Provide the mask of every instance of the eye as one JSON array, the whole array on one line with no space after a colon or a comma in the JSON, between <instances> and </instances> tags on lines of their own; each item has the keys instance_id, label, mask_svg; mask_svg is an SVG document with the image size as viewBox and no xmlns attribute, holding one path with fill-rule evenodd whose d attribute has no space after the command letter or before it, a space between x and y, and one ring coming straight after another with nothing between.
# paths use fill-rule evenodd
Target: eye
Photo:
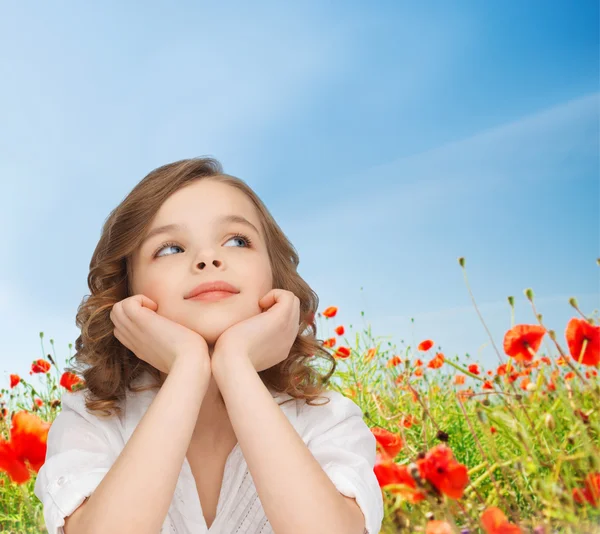
<instances>
[{"instance_id":1,"label":"eye","mask_svg":"<svg viewBox=\"0 0 600 534\"><path fill-rule=\"evenodd\" d=\"M160 246L154 254L153 257L161 257L165 255L158 254L168 248L178 248L182 250L184 249L180 245L174 242L166 242L160 245ZM242 240L246 242L246 247L251 249L252 240L247 236L243 234L239 233L228 239L227 243L228 242L234 239L238 239ZM166 256L171 255L170 253Z\"/></svg>"},{"instance_id":2,"label":"eye","mask_svg":"<svg viewBox=\"0 0 600 534\"><path fill-rule=\"evenodd\" d=\"M243 234L239 233L237 234L236 234L229 239L228 242L233 239L240 239L246 241L247 246L249 249L252 243L251 239L247 236Z\"/></svg>"},{"instance_id":3,"label":"eye","mask_svg":"<svg viewBox=\"0 0 600 534\"><path fill-rule=\"evenodd\" d=\"M171 242L168 242L161 244L159 248L152 257L160 257L159 252L166 248L178 248L183 249L177 243Z\"/></svg>"}]
</instances>

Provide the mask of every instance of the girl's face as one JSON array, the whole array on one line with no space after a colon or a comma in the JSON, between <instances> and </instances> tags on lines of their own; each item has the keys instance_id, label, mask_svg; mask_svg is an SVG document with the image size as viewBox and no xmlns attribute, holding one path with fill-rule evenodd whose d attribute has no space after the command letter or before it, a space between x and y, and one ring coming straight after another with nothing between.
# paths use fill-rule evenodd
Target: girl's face
<instances>
[{"instance_id":1,"label":"girl's face","mask_svg":"<svg viewBox=\"0 0 600 534\"><path fill-rule=\"evenodd\" d=\"M163 204L155 216L145 239L132 258L133 277L132 284L134 294L144 294L158 304L158 313L202 335L212 352L216 340L228 327L260 313L259 300L272 289L272 271L260 222L254 206L242 191L226 184L205 179L196 181L172 194ZM225 280L240 292L215 301L187 299L189 292L201 283ZM152 230L171 224L180 225L181 229L171 229L164 233L153 234ZM228 221L221 218L231 215L245 218L253 227L242 222Z\"/></svg>"}]
</instances>

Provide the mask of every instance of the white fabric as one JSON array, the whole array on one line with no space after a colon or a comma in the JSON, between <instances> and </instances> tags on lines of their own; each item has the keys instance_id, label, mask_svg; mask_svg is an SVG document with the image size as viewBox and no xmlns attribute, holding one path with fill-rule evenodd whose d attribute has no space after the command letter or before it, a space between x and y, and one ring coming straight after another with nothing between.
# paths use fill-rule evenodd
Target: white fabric
<instances>
[{"instance_id":1,"label":"white fabric","mask_svg":"<svg viewBox=\"0 0 600 534\"><path fill-rule=\"evenodd\" d=\"M86 411L84 391L63 393L62 408L49 430L46 459L37 476L34 492L43 505L45 523L49 534L64 534L64 521L97 487L122 450L157 393L156 389L137 393L127 392L123 415L102 419ZM363 419L361 409L350 399L333 390L323 393L331 400L327 405L311 406L300 400L280 405L291 396L269 390L280 407L340 493L355 499L364 514L366 523L365 534L379 534L384 514L382 493L373 470L376 451L376 440ZM160 534L272 534L273 530L265 514L238 442L227 459L215 519L211 527L207 529L191 468L185 457L171 503ZM148 374L135 383L148 383Z\"/></svg>"}]
</instances>

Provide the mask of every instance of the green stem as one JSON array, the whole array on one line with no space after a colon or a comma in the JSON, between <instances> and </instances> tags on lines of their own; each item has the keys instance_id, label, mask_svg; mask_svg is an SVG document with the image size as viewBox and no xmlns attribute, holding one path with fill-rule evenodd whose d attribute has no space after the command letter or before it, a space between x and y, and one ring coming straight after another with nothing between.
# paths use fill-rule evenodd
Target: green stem
<instances>
[{"instance_id":1,"label":"green stem","mask_svg":"<svg viewBox=\"0 0 600 534\"><path fill-rule=\"evenodd\" d=\"M485 379L474 374L465 369L449 360L445 360L444 364L445 363L446 363L450 365L456 369L474 378L479 380L484 381Z\"/></svg>"}]
</instances>

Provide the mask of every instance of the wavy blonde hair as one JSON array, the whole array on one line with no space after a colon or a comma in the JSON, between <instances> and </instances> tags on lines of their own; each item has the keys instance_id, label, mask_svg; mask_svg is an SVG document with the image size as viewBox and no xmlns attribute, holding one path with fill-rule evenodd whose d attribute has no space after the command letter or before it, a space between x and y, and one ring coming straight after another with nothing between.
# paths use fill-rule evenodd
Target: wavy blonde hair
<instances>
[{"instance_id":1,"label":"wavy blonde hair","mask_svg":"<svg viewBox=\"0 0 600 534\"><path fill-rule=\"evenodd\" d=\"M120 404L128 391L138 392L161 387L164 381L159 370L139 358L115 338L110 313L114 304L132 295L131 289L132 257L149 228L153 218L165 200L176 191L197 180L209 179L230 185L244 192L256 208L263 228L273 274L273 288L289 290L300 299L300 319L299 332L286 359L273 367L258 373L265 385L280 393L289 394L293 399L305 399L310 406L316 398L330 399L320 396L328 389L326 385L336 369L336 360L318 339L314 319L318 306L318 296L297 272L299 256L262 201L246 183L240 179L223 173L222 165L215 158L193 158L178 161L156 168L143 178L107 218L90 263L88 286L92 294L83 299L77 311L76 323L81 332L75 343L75 366L66 369L83 378L82 389L87 390L86 409L103 417L121 413ZM317 358L328 360L332 365L330 371L322 375L310 365ZM154 378L153 384L144 387L132 386L132 382L146 371Z\"/></svg>"}]
</instances>

